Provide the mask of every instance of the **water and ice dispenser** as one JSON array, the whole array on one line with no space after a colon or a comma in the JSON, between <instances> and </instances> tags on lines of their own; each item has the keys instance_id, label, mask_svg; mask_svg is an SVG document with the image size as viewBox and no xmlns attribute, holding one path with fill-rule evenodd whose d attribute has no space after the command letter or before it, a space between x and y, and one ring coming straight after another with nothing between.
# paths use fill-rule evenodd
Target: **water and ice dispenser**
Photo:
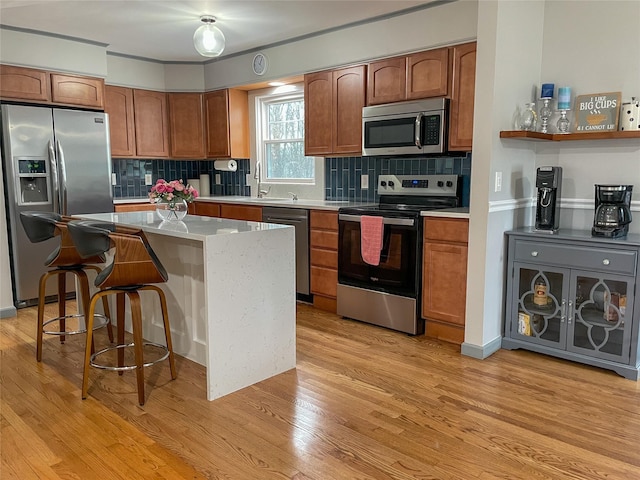
<instances>
[{"instance_id":1,"label":"water and ice dispenser","mask_svg":"<svg viewBox=\"0 0 640 480\"><path fill-rule=\"evenodd\" d=\"M16 186L18 190L17 195L19 205L26 205L47 204L51 202L51 197L49 193L51 183L47 159L43 158L25 157L16 157L15 160L17 164L17 178Z\"/></svg>"}]
</instances>

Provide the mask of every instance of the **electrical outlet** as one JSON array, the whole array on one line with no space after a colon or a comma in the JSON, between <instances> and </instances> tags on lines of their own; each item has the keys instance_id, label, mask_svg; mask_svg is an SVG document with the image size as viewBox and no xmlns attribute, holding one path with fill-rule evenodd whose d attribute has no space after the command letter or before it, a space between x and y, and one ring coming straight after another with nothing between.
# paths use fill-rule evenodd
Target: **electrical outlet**
<instances>
[{"instance_id":1,"label":"electrical outlet","mask_svg":"<svg viewBox=\"0 0 640 480\"><path fill-rule=\"evenodd\" d=\"M111 184L112 186L116 186L117 184L117 175L116 173L112 173L111 176Z\"/></svg>"},{"instance_id":2,"label":"electrical outlet","mask_svg":"<svg viewBox=\"0 0 640 480\"><path fill-rule=\"evenodd\" d=\"M496 192L500 192L502 188L502 172L500 171L496 171L495 176L495 186L494 191Z\"/></svg>"},{"instance_id":3,"label":"electrical outlet","mask_svg":"<svg viewBox=\"0 0 640 480\"><path fill-rule=\"evenodd\" d=\"M219 185L220 183L221 185L221 173L220 175L219 173L215 175L215 184ZM246 184L248 185L248 181Z\"/></svg>"},{"instance_id":4,"label":"electrical outlet","mask_svg":"<svg viewBox=\"0 0 640 480\"><path fill-rule=\"evenodd\" d=\"M145 174L145 185L152 185L152 174Z\"/></svg>"},{"instance_id":5,"label":"electrical outlet","mask_svg":"<svg viewBox=\"0 0 640 480\"><path fill-rule=\"evenodd\" d=\"M247 173L246 176L245 181L245 185L249 185L251 182L251 178L252 178L251 174Z\"/></svg>"},{"instance_id":6,"label":"electrical outlet","mask_svg":"<svg viewBox=\"0 0 640 480\"><path fill-rule=\"evenodd\" d=\"M361 177L361 189L364 190L368 189L369 175L367 174L362 174Z\"/></svg>"}]
</instances>

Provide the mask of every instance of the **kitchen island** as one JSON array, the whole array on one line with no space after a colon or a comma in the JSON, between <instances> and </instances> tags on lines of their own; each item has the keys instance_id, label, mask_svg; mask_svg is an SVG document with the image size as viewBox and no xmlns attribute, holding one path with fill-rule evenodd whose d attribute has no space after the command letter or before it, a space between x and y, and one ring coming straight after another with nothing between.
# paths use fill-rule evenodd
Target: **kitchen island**
<instances>
[{"instance_id":1,"label":"kitchen island","mask_svg":"<svg viewBox=\"0 0 640 480\"><path fill-rule=\"evenodd\" d=\"M167 297L174 352L206 367L208 400L215 399L295 367L296 357L295 323L296 319L294 228L289 226L188 215L181 222L161 222L154 211L77 215L84 219L94 219L142 229L167 272L170 279L162 287ZM163 323L156 297L142 291L144 338L153 342L164 343Z\"/></svg>"}]
</instances>

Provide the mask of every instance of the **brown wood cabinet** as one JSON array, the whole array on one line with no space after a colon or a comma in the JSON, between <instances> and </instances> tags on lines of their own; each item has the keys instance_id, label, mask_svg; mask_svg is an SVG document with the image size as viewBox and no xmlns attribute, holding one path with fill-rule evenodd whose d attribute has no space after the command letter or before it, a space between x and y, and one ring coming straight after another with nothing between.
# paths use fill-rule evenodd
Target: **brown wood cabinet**
<instances>
[{"instance_id":1,"label":"brown wood cabinet","mask_svg":"<svg viewBox=\"0 0 640 480\"><path fill-rule=\"evenodd\" d=\"M332 149L332 90L333 92L332 73L329 71L308 74L304 76L305 133L305 155L309 156L330 154Z\"/></svg>"},{"instance_id":2,"label":"brown wood cabinet","mask_svg":"<svg viewBox=\"0 0 640 480\"><path fill-rule=\"evenodd\" d=\"M119 204L114 204L114 212L122 212L145 211L155 211L156 205L151 203L148 201L146 202L135 203Z\"/></svg>"},{"instance_id":3,"label":"brown wood cabinet","mask_svg":"<svg viewBox=\"0 0 640 480\"><path fill-rule=\"evenodd\" d=\"M0 65L0 98L47 103L51 101L51 95L50 78L49 73L41 70L5 65Z\"/></svg>"},{"instance_id":4,"label":"brown wood cabinet","mask_svg":"<svg viewBox=\"0 0 640 480\"><path fill-rule=\"evenodd\" d=\"M197 215L213 217L220 217L220 204L207 202L195 202L191 205L194 205L194 213Z\"/></svg>"},{"instance_id":5,"label":"brown wood cabinet","mask_svg":"<svg viewBox=\"0 0 640 480\"><path fill-rule=\"evenodd\" d=\"M451 342L461 344L464 340L468 246L468 219L426 217L424 220L422 288L422 317L426 320L425 335Z\"/></svg>"},{"instance_id":6,"label":"brown wood cabinet","mask_svg":"<svg viewBox=\"0 0 640 480\"><path fill-rule=\"evenodd\" d=\"M439 48L409 55L372 62L368 65L367 104L372 105L410 100L444 96L448 95L449 75L449 48Z\"/></svg>"},{"instance_id":7,"label":"brown wood cabinet","mask_svg":"<svg viewBox=\"0 0 640 480\"><path fill-rule=\"evenodd\" d=\"M338 279L337 269L338 259L338 213L318 210L310 210L310 256L311 292L314 296L313 301L315 307L335 313L336 309L337 283Z\"/></svg>"},{"instance_id":8,"label":"brown wood cabinet","mask_svg":"<svg viewBox=\"0 0 640 480\"><path fill-rule=\"evenodd\" d=\"M129 88L106 85L105 90L105 111L109 116L109 121L111 152L112 156L117 157L131 157L136 156L133 94L133 90Z\"/></svg>"},{"instance_id":9,"label":"brown wood cabinet","mask_svg":"<svg viewBox=\"0 0 640 480\"><path fill-rule=\"evenodd\" d=\"M305 154L310 156L315 155L332 155L355 154L360 155L362 150L362 108L365 104L366 92L366 69L363 65L322 72L305 75Z\"/></svg>"},{"instance_id":10,"label":"brown wood cabinet","mask_svg":"<svg viewBox=\"0 0 640 480\"><path fill-rule=\"evenodd\" d=\"M171 158L205 159L204 127L203 104L203 94L199 93L168 93L169 117L170 145Z\"/></svg>"},{"instance_id":11,"label":"brown wood cabinet","mask_svg":"<svg viewBox=\"0 0 640 480\"><path fill-rule=\"evenodd\" d=\"M251 221L262 222L262 207L256 206L242 206L230 204L224 204L220 204L220 215L222 218Z\"/></svg>"},{"instance_id":12,"label":"brown wood cabinet","mask_svg":"<svg viewBox=\"0 0 640 480\"><path fill-rule=\"evenodd\" d=\"M249 137L248 104L248 95L246 91L229 89L204 93L204 111L206 131L206 158L250 158Z\"/></svg>"},{"instance_id":13,"label":"brown wood cabinet","mask_svg":"<svg viewBox=\"0 0 640 480\"><path fill-rule=\"evenodd\" d=\"M89 77L51 73L51 96L52 103L79 106L104 110L104 79Z\"/></svg>"},{"instance_id":14,"label":"brown wood cabinet","mask_svg":"<svg viewBox=\"0 0 640 480\"><path fill-rule=\"evenodd\" d=\"M453 60L452 73L452 87L450 108L449 150L456 151L472 151L472 146L476 66L476 41L451 47Z\"/></svg>"},{"instance_id":15,"label":"brown wood cabinet","mask_svg":"<svg viewBox=\"0 0 640 480\"><path fill-rule=\"evenodd\" d=\"M169 134L167 108L167 98L166 93L154 91L135 89L133 90L134 106L134 118L135 132L136 154L137 157L165 158L169 156Z\"/></svg>"},{"instance_id":16,"label":"brown wood cabinet","mask_svg":"<svg viewBox=\"0 0 640 480\"><path fill-rule=\"evenodd\" d=\"M406 57L397 57L369 63L368 68L367 95L367 105L372 105L397 102L402 101L406 99Z\"/></svg>"}]
</instances>

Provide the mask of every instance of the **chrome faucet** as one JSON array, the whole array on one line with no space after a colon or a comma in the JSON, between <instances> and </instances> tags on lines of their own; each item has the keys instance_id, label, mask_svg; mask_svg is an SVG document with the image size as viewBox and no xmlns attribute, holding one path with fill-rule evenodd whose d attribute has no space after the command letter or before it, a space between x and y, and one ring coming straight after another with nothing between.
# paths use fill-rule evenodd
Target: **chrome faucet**
<instances>
[{"instance_id":1,"label":"chrome faucet","mask_svg":"<svg viewBox=\"0 0 640 480\"><path fill-rule=\"evenodd\" d=\"M257 161L256 164L256 171L254 177L257 181L257 198L262 198L267 195L270 192L271 186L268 186L267 190L262 190L261 183L261 161Z\"/></svg>"}]
</instances>

